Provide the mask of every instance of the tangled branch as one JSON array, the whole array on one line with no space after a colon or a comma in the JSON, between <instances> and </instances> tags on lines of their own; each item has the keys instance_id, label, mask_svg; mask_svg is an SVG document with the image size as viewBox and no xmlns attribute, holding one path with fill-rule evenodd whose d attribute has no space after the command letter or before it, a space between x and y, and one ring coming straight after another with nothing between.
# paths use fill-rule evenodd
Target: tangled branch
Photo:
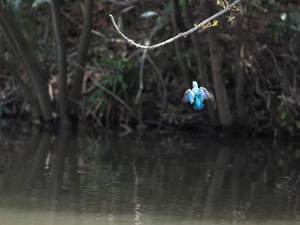
<instances>
[{"instance_id":1,"label":"tangled branch","mask_svg":"<svg viewBox=\"0 0 300 225\"><path fill-rule=\"evenodd\" d=\"M110 13L109 15L111 19L113 25L117 31L124 39L128 41L130 45L133 45L137 47L137 48L148 49L154 49L162 46L172 42L180 38L186 37L187 36L199 29L205 27L205 25L209 23L218 17L233 9L241 0L236 0L231 4L227 5L224 9L205 20L200 23L194 27L187 31L179 34L175 36L160 43L153 45L148 45L150 46L140 44L135 42L135 41L130 39L123 34L120 30L115 21L113 16Z\"/></svg>"}]
</instances>

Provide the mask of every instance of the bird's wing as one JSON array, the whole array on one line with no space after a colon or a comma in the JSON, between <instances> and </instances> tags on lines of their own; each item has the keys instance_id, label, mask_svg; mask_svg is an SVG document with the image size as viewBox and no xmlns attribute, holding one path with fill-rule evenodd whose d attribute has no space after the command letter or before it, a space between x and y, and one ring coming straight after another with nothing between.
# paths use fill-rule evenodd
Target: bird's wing
<instances>
[{"instance_id":1,"label":"bird's wing","mask_svg":"<svg viewBox=\"0 0 300 225\"><path fill-rule=\"evenodd\" d=\"M185 102L190 102L191 105L194 101L195 95L192 91L193 90L189 89L187 90L186 91L183 97L182 101Z\"/></svg>"},{"instance_id":2,"label":"bird's wing","mask_svg":"<svg viewBox=\"0 0 300 225\"><path fill-rule=\"evenodd\" d=\"M200 87L201 91L203 95L202 94L203 98L204 99L208 100L211 99L213 100L214 99L213 95L208 92L206 88L202 87Z\"/></svg>"}]
</instances>

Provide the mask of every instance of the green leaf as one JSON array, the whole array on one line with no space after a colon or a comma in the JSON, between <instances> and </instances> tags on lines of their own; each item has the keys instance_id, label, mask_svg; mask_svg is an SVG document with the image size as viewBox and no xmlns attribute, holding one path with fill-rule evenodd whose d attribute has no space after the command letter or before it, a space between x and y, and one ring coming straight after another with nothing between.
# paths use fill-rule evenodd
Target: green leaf
<instances>
[{"instance_id":1,"label":"green leaf","mask_svg":"<svg viewBox=\"0 0 300 225\"><path fill-rule=\"evenodd\" d=\"M278 161L278 165L281 167L284 166L284 161L281 157Z\"/></svg>"},{"instance_id":2,"label":"green leaf","mask_svg":"<svg viewBox=\"0 0 300 225\"><path fill-rule=\"evenodd\" d=\"M163 20L161 16L158 16L156 20L155 27L159 27L163 24Z\"/></svg>"},{"instance_id":3,"label":"green leaf","mask_svg":"<svg viewBox=\"0 0 300 225\"><path fill-rule=\"evenodd\" d=\"M22 0L8 0L7 4L8 2L8 7L14 12L12 13L16 13L18 12L21 1Z\"/></svg>"},{"instance_id":4,"label":"green leaf","mask_svg":"<svg viewBox=\"0 0 300 225\"><path fill-rule=\"evenodd\" d=\"M37 7L42 3L46 2L50 4L51 4L51 1L49 0L35 0L32 4L32 8L36 8Z\"/></svg>"},{"instance_id":5,"label":"green leaf","mask_svg":"<svg viewBox=\"0 0 300 225\"><path fill-rule=\"evenodd\" d=\"M166 14L170 14L172 11L172 4L171 0L164 6L164 10L163 10Z\"/></svg>"},{"instance_id":6,"label":"green leaf","mask_svg":"<svg viewBox=\"0 0 300 225\"><path fill-rule=\"evenodd\" d=\"M148 11L141 14L142 19L143 18L147 18L152 17L157 15L159 13L152 11Z\"/></svg>"},{"instance_id":7,"label":"green leaf","mask_svg":"<svg viewBox=\"0 0 300 225\"><path fill-rule=\"evenodd\" d=\"M287 113L288 112L284 111L280 113L282 114L280 116L282 120L286 119L287 115Z\"/></svg>"},{"instance_id":8,"label":"green leaf","mask_svg":"<svg viewBox=\"0 0 300 225\"><path fill-rule=\"evenodd\" d=\"M274 38L277 43L279 39L279 36L281 32L282 28L281 30L281 26L276 26L273 28Z\"/></svg>"},{"instance_id":9,"label":"green leaf","mask_svg":"<svg viewBox=\"0 0 300 225\"><path fill-rule=\"evenodd\" d=\"M183 8L184 6L184 0L179 0L179 4L180 8Z\"/></svg>"}]
</instances>

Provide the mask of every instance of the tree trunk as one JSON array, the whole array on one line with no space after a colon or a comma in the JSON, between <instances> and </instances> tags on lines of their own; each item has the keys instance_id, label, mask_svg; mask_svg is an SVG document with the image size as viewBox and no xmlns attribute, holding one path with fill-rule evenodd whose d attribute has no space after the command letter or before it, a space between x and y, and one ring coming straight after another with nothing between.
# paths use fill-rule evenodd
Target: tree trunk
<instances>
[{"instance_id":1,"label":"tree trunk","mask_svg":"<svg viewBox=\"0 0 300 225\"><path fill-rule=\"evenodd\" d=\"M69 123L68 118L68 98L67 75L67 70L66 49L66 45L63 33L61 16L60 9L60 0L51 0L51 8L54 32L56 41L57 53L58 76L58 81L59 97L58 102L59 100L59 112L61 120L61 122L64 126L68 126Z\"/></svg>"},{"instance_id":2,"label":"tree trunk","mask_svg":"<svg viewBox=\"0 0 300 225\"><path fill-rule=\"evenodd\" d=\"M180 69L183 76L185 89L191 86L191 82L189 74L189 70L186 62L184 56L184 52L185 52L182 46L184 41L183 39L179 40L174 41L175 51L177 60L179 64ZM172 0L172 20L173 30L173 34L176 35L179 33L180 33L182 27L181 18L180 8L179 5L178 0Z\"/></svg>"},{"instance_id":3,"label":"tree trunk","mask_svg":"<svg viewBox=\"0 0 300 225\"><path fill-rule=\"evenodd\" d=\"M80 41L80 45L77 57L77 66L72 83L71 97L76 101L80 101L82 89L82 83L84 75L84 69L86 64L86 60L88 49L91 33L93 21L93 10L94 0L85 0L84 15L84 19L83 28ZM76 120L78 120L77 115L77 104L71 104L71 114L76 116Z\"/></svg>"},{"instance_id":4,"label":"tree trunk","mask_svg":"<svg viewBox=\"0 0 300 225\"><path fill-rule=\"evenodd\" d=\"M242 126L246 126L248 123L248 118L246 110L245 97L245 81L244 64L242 60L243 54L242 32L242 18L237 18L236 21L236 29L235 48L235 52L236 74L236 83L235 98L238 116L238 124Z\"/></svg>"},{"instance_id":5,"label":"tree trunk","mask_svg":"<svg viewBox=\"0 0 300 225\"><path fill-rule=\"evenodd\" d=\"M7 40L11 45L16 56L19 56L24 65L25 68L30 76L33 83L33 86L36 92L38 99L39 104L43 114L43 118L47 121L51 121L52 117L53 110L50 98L48 92L48 88L46 83L46 79L41 69L38 65L27 42L23 33L17 26L13 18L7 11L7 10L0 5L0 27L5 36Z\"/></svg>"},{"instance_id":6,"label":"tree trunk","mask_svg":"<svg viewBox=\"0 0 300 225\"><path fill-rule=\"evenodd\" d=\"M209 48L213 78L217 105L221 124L224 127L230 127L232 124L232 120L228 101L225 86L224 78L222 72L222 67L220 50L219 43L217 39L217 28L213 27L207 29L208 37ZM207 12L210 15L214 14L213 13L213 7L211 2L206 2L206 6Z\"/></svg>"}]
</instances>

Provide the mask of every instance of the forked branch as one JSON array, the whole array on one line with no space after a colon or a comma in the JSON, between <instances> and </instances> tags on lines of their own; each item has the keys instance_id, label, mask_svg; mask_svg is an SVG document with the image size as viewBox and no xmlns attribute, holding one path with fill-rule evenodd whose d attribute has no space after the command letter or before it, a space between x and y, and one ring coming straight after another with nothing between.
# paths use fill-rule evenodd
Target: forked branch
<instances>
[{"instance_id":1,"label":"forked branch","mask_svg":"<svg viewBox=\"0 0 300 225\"><path fill-rule=\"evenodd\" d=\"M130 39L121 32L115 21L113 16L110 13L109 15L111 19L113 25L117 31L124 39L128 41L130 45L133 45L137 47L137 48L148 49L154 49L162 46L172 42L180 38L186 37L187 36L199 29L205 27L205 25L209 23L218 17L233 9L241 0L235 0L234 2L228 5L224 9L205 20L200 23L194 27L187 31L179 34L175 36L160 43L148 46L146 45L142 45L138 43L137 43L133 40Z\"/></svg>"}]
</instances>

